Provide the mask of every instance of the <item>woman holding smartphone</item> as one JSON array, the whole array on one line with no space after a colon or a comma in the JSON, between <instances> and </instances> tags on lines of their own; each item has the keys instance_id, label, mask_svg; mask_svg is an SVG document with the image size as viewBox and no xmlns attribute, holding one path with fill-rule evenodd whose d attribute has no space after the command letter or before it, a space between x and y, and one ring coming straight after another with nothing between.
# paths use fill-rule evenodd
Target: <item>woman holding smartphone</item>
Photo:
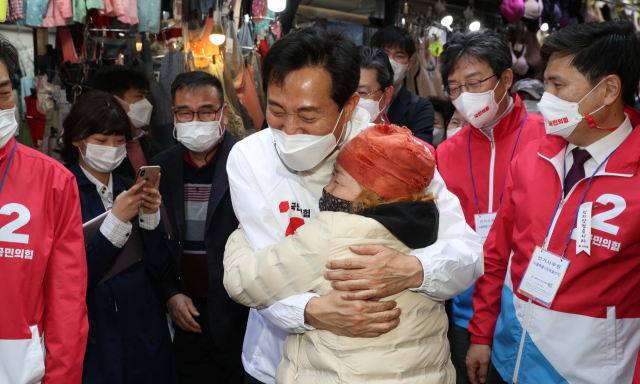
<instances>
[{"instance_id":1,"label":"woman holding smartphone","mask_svg":"<svg viewBox=\"0 0 640 384\"><path fill-rule=\"evenodd\" d=\"M86 247L88 274L87 302L90 330L84 362L83 384L102 383L162 383L172 384L177 382L169 330L164 312L152 289L152 282L168 277L174 266L164 229L160 222L159 208L162 200L158 190L160 176L152 188L144 186L144 179L134 186L132 181L111 173L126 156L126 142L131 139L131 127L126 112L112 96L102 92L91 92L77 100L63 124L64 130L63 141L58 150L65 164L77 179L84 223L110 210L97 233ZM114 276L103 281L120 256L125 245L135 231L139 232L143 248L140 259Z\"/></svg>"}]
</instances>

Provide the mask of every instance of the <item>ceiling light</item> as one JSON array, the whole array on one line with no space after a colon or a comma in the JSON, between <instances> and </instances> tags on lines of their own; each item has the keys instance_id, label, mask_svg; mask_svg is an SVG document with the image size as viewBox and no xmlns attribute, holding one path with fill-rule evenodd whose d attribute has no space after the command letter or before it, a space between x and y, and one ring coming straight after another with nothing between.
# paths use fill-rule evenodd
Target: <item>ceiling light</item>
<instances>
[{"instance_id":1,"label":"ceiling light","mask_svg":"<svg viewBox=\"0 0 640 384\"><path fill-rule=\"evenodd\" d=\"M218 9L213 12L213 24L211 32L209 36L210 41L215 45L219 45L223 44L226 38L222 28L221 21L221 13Z\"/></svg>"},{"instance_id":2,"label":"ceiling light","mask_svg":"<svg viewBox=\"0 0 640 384\"><path fill-rule=\"evenodd\" d=\"M286 0L267 0L267 8L273 12L281 12L285 10L286 6Z\"/></svg>"},{"instance_id":3,"label":"ceiling light","mask_svg":"<svg viewBox=\"0 0 640 384\"><path fill-rule=\"evenodd\" d=\"M549 27L547 23L543 23L540 27L540 30L544 32L547 32L549 29Z\"/></svg>"},{"instance_id":4,"label":"ceiling light","mask_svg":"<svg viewBox=\"0 0 640 384\"><path fill-rule=\"evenodd\" d=\"M472 31L478 31L480 29L481 25L479 21L473 21L469 26L469 30Z\"/></svg>"},{"instance_id":5,"label":"ceiling light","mask_svg":"<svg viewBox=\"0 0 640 384\"><path fill-rule=\"evenodd\" d=\"M449 15L446 16L441 19L441 24L446 27L450 27L453 21L453 17Z\"/></svg>"}]
</instances>

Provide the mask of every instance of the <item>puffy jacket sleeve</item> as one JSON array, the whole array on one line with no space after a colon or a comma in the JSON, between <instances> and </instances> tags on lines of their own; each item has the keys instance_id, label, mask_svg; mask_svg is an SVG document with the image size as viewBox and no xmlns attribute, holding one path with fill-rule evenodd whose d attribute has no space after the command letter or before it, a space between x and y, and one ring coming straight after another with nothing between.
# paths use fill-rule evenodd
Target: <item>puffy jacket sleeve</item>
<instances>
[{"instance_id":1,"label":"puffy jacket sleeve","mask_svg":"<svg viewBox=\"0 0 640 384\"><path fill-rule=\"evenodd\" d=\"M440 219L438 233L438 240L431 246L410 252L421 261L424 273L424 278L422 286L411 290L419 293L435 301L441 301L448 300L467 290L483 273L483 263L481 239L467 224L458 198L447 189L444 181L436 169L433 180L428 190L435 196L440 214Z\"/></svg>"},{"instance_id":2,"label":"puffy jacket sleeve","mask_svg":"<svg viewBox=\"0 0 640 384\"><path fill-rule=\"evenodd\" d=\"M265 192L261 191L251 171L252 168L244 154L239 150L239 146L235 146L230 153L227 163L227 171L229 178L230 191L235 214L240 223L248 242L255 251L267 246L277 244L285 235L265 197ZM292 333L301 333L313 328L304 323L304 311L309 300L318 295L311 293L305 293L300 295L295 295L280 301L275 305L258 311L259 314L284 331Z\"/></svg>"},{"instance_id":3,"label":"puffy jacket sleeve","mask_svg":"<svg viewBox=\"0 0 640 384\"><path fill-rule=\"evenodd\" d=\"M54 239L44 279L45 300L44 319L44 341L46 350L45 365L45 374L41 384L81 384L83 362L88 334L88 325L86 301L87 277L87 269L79 195L75 179L70 176L56 200L58 202L54 219Z\"/></svg>"},{"instance_id":4,"label":"puffy jacket sleeve","mask_svg":"<svg viewBox=\"0 0 640 384\"><path fill-rule=\"evenodd\" d=\"M223 282L226 289L232 299L246 306L259 309L269 307L278 301L294 295L315 291L321 286L329 255L331 215L322 213L314 219L297 229L294 235L286 237L277 244L265 247L255 252L246 240L242 229L236 230L228 240L225 251L224 265L225 273Z\"/></svg>"},{"instance_id":5,"label":"puffy jacket sleeve","mask_svg":"<svg viewBox=\"0 0 640 384\"><path fill-rule=\"evenodd\" d=\"M474 314L469 324L470 339L472 343L479 344L491 345L497 320L501 309L501 294L504 283L512 247L511 240L513 231L514 215L515 209L512 197L514 183L513 178L514 161L510 166L507 174L503 199L484 246L485 274L476 281L473 295Z\"/></svg>"}]
</instances>

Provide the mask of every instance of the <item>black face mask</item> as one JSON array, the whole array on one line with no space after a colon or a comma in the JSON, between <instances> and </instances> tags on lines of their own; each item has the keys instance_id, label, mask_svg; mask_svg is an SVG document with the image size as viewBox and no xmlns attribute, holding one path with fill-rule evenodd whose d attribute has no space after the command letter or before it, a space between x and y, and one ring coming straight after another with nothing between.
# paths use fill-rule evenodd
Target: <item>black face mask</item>
<instances>
[{"instance_id":1,"label":"black face mask","mask_svg":"<svg viewBox=\"0 0 640 384\"><path fill-rule=\"evenodd\" d=\"M348 213L352 213L352 201L341 199L334 196L323 189L323 193L321 198L319 202L319 207L320 211L344 212Z\"/></svg>"}]
</instances>

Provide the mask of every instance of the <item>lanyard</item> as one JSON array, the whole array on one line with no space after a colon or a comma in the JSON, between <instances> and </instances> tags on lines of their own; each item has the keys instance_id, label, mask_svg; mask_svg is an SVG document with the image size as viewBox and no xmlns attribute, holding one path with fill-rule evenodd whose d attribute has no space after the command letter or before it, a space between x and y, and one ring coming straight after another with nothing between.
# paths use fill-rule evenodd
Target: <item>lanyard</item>
<instances>
[{"instance_id":1,"label":"lanyard","mask_svg":"<svg viewBox=\"0 0 640 384\"><path fill-rule=\"evenodd\" d=\"M472 169L471 153L470 148L470 142L472 129L469 130L468 147L468 157L471 177L471 181L475 200L476 207L479 215L480 213L476 191L475 186ZM528 116L528 111L524 118L518 131L518 133L512 152L509 163L512 161L522 128ZM503 195L506 182L506 173L505 176L505 180L504 180L501 194L499 204L500 206Z\"/></svg>"},{"instance_id":2,"label":"lanyard","mask_svg":"<svg viewBox=\"0 0 640 384\"><path fill-rule=\"evenodd\" d=\"M0 192L2 190L8 170L15 152L15 150L17 146L17 140L16 140L13 148L6 168L2 180L0 184Z\"/></svg>"},{"instance_id":3,"label":"lanyard","mask_svg":"<svg viewBox=\"0 0 640 384\"><path fill-rule=\"evenodd\" d=\"M585 199L587 191L594 177L600 169L607 161L618 148L617 146L605 159L597 168L594 172L590 177L588 183L582 196L572 224L568 239L566 244L560 257L564 259L564 255L570 243L571 237L580 211L580 207ZM568 144L565 148L565 154L563 158L563 167L562 188L560 196L550 224L546 235L543 244L543 249L549 238L550 231L559 208L561 200L563 202L564 188L565 190L566 155Z\"/></svg>"}]
</instances>

